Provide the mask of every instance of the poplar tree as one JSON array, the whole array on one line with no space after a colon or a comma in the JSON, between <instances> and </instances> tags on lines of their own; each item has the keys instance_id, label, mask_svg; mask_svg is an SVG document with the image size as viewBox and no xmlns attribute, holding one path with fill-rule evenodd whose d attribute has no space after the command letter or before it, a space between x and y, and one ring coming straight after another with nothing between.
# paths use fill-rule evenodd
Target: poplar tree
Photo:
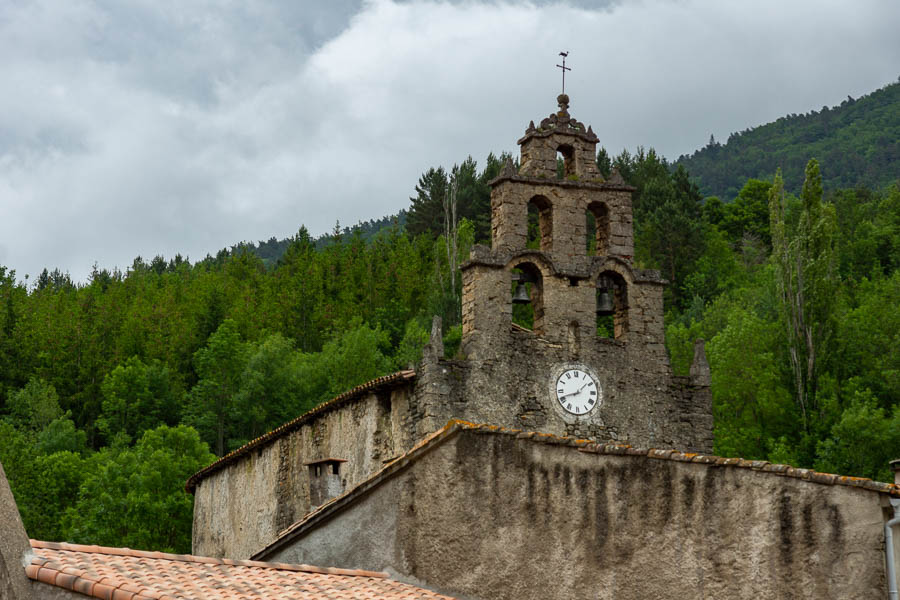
<instances>
[{"instance_id":1,"label":"poplar tree","mask_svg":"<svg viewBox=\"0 0 900 600\"><path fill-rule=\"evenodd\" d=\"M783 180L779 168L769 195L770 221L776 277L787 336L790 360L796 393L796 400L801 411L804 429L809 432L809 413L817 409L816 392L819 359L828 341L832 328L832 314L838 283L835 271L835 252L836 220L834 206L822 204L822 186L818 163L812 158L807 164L801 196L800 214L795 228L786 222L786 205Z\"/></svg>"}]
</instances>

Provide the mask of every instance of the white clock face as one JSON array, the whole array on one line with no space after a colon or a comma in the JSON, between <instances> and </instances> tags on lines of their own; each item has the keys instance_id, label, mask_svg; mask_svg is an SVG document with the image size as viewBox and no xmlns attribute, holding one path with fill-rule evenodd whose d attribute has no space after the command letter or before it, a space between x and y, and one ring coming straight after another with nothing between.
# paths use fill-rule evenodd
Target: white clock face
<instances>
[{"instance_id":1,"label":"white clock face","mask_svg":"<svg viewBox=\"0 0 900 600\"><path fill-rule=\"evenodd\" d=\"M588 372L576 369L570 369L563 372L559 377L556 384L556 397L562 408L569 413L576 415L585 415L601 403L602 395L598 384Z\"/></svg>"}]
</instances>

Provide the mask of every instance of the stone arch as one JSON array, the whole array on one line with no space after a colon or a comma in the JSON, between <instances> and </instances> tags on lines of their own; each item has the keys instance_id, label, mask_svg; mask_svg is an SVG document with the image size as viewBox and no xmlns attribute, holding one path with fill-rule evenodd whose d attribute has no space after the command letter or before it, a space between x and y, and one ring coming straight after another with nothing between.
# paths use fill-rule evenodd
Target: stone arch
<instances>
[{"instance_id":1,"label":"stone arch","mask_svg":"<svg viewBox=\"0 0 900 600\"><path fill-rule=\"evenodd\" d=\"M511 304L520 284L524 285L529 301L527 305L513 304L513 321L527 328L527 322L530 318L531 324L530 329L536 333L543 333L544 327L544 274L538 264L526 258L514 261L509 267L512 272L513 278L510 290L510 301ZM523 307L517 309L517 305Z\"/></svg>"},{"instance_id":2,"label":"stone arch","mask_svg":"<svg viewBox=\"0 0 900 600\"><path fill-rule=\"evenodd\" d=\"M609 254L610 236L610 220L609 209L605 202L595 201L588 204L587 211L588 219L592 218L594 224L593 233L594 239L595 255L600 256L605 256ZM587 240L588 245L591 240Z\"/></svg>"},{"instance_id":3,"label":"stone arch","mask_svg":"<svg viewBox=\"0 0 900 600\"><path fill-rule=\"evenodd\" d=\"M574 147L567 143L562 143L557 146L556 150L557 154L562 156L563 164L562 179L567 179L578 175L577 162L577 153Z\"/></svg>"},{"instance_id":4,"label":"stone arch","mask_svg":"<svg viewBox=\"0 0 900 600\"><path fill-rule=\"evenodd\" d=\"M629 281L618 270L607 268L600 271L595 279L597 310L601 308L600 304L604 293L611 302L613 310L612 315L606 316L597 315L597 325L598 335L615 339L621 339L629 331ZM600 335L605 331L606 335Z\"/></svg>"},{"instance_id":5,"label":"stone arch","mask_svg":"<svg viewBox=\"0 0 900 600\"><path fill-rule=\"evenodd\" d=\"M552 250L553 238L552 223L553 225L552 213L553 207L549 199L542 195L535 195L527 202L527 208L529 215L528 223L529 231L527 238L530 243L532 240L531 229L533 226L531 215L536 213L539 245L539 249L546 252Z\"/></svg>"}]
</instances>

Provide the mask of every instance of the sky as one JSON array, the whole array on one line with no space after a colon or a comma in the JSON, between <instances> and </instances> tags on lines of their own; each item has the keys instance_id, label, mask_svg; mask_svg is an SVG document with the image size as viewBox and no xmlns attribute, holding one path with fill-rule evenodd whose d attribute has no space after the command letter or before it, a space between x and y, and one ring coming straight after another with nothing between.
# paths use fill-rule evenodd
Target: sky
<instances>
[{"instance_id":1,"label":"sky","mask_svg":"<svg viewBox=\"0 0 900 600\"><path fill-rule=\"evenodd\" d=\"M471 155L482 166L488 153L513 152L527 125L554 112L560 87L559 52L568 50L566 87L572 116L591 126L610 153L652 147L671 160L705 145L711 134L724 143L730 133L864 95L900 77L900 1L758 0L610 0L598 2L529 2L289 0L0 0L0 266L15 270L19 281L55 267L84 282L94 267L127 269L136 257L184 255L194 261L238 242L290 237L304 224L314 236L406 209L419 176L430 167L451 166Z\"/></svg>"}]
</instances>

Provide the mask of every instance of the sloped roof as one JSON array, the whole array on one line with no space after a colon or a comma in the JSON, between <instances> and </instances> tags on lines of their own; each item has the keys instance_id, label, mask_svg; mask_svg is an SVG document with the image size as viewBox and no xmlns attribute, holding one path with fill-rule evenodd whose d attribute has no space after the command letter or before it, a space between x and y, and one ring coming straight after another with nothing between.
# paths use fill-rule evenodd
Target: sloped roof
<instances>
[{"instance_id":1,"label":"sloped roof","mask_svg":"<svg viewBox=\"0 0 900 600\"><path fill-rule=\"evenodd\" d=\"M118 600L162 600L193 599L216 600L281 598L294 600L331 599L399 599L454 600L448 596L389 579L385 573L250 561L222 559L139 551L129 549L46 542L31 540L36 555L25 569L29 578L95 598Z\"/></svg>"},{"instance_id":2,"label":"sloped roof","mask_svg":"<svg viewBox=\"0 0 900 600\"><path fill-rule=\"evenodd\" d=\"M232 451L190 477L185 484L185 491L193 493L198 483L204 478L214 472L219 470L255 449L264 446L297 429L317 416L371 393L396 388L416 378L415 370L404 370L366 382L332 399L321 404L292 420Z\"/></svg>"},{"instance_id":3,"label":"sloped roof","mask_svg":"<svg viewBox=\"0 0 900 600\"><path fill-rule=\"evenodd\" d=\"M280 547L334 513L349 505L372 489L406 468L428 452L461 431L472 431L477 433L512 436L538 443L572 447L576 451L595 454L636 456L652 459L694 463L715 467L751 469L762 474L800 479L823 485L836 485L854 487L900 497L900 485L874 481L866 478L835 475L761 460L749 460L691 453L668 449L642 449L619 443L600 443L590 440L556 436L545 433L508 429L493 425L471 423L460 420L451 420L443 428L424 438L411 449L353 488L321 505L290 526L280 532L275 540L255 554L254 557L264 556Z\"/></svg>"}]
</instances>

